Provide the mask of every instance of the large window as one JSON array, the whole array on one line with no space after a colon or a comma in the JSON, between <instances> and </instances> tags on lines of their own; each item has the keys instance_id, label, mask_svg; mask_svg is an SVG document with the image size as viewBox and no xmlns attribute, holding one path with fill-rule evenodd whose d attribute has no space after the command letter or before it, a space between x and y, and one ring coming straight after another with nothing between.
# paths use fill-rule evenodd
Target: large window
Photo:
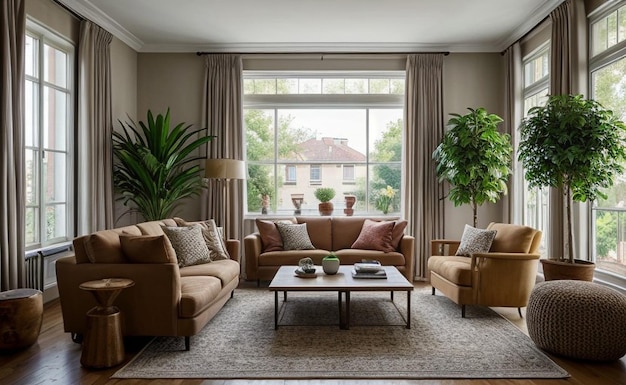
<instances>
[{"instance_id":1,"label":"large window","mask_svg":"<svg viewBox=\"0 0 626 385\"><path fill-rule=\"evenodd\" d=\"M626 119L626 2L621 1L605 12L591 20L591 48L592 56L590 63L591 97L606 107L614 111L624 122ZM592 254L596 263L597 271L622 278L626 278L626 173L617 178L612 188L607 191L608 199L599 199L594 204L592 210Z\"/></svg>"},{"instance_id":2,"label":"large window","mask_svg":"<svg viewBox=\"0 0 626 385\"><path fill-rule=\"evenodd\" d=\"M25 150L25 241L27 250L38 248L69 240L72 219L70 202L72 181L70 142L72 131L72 70L73 46L44 28L29 22L25 43L25 130L24 134Z\"/></svg>"},{"instance_id":3,"label":"large window","mask_svg":"<svg viewBox=\"0 0 626 385\"><path fill-rule=\"evenodd\" d=\"M335 188L336 195L333 201L336 211L344 208L344 194L357 195L357 203L354 207L357 213L377 212L376 202L382 188L390 186L397 191L390 212L399 212L400 197L404 83L404 72L384 73L304 73L244 72L244 118L246 126L246 143L249 178L247 182L247 196L248 212L260 212L262 195L270 195L271 203L270 211L279 214L292 214L295 208L292 203L292 194L305 194L301 209L303 214L316 214L318 203L313 192L319 186Z\"/></svg>"}]
</instances>

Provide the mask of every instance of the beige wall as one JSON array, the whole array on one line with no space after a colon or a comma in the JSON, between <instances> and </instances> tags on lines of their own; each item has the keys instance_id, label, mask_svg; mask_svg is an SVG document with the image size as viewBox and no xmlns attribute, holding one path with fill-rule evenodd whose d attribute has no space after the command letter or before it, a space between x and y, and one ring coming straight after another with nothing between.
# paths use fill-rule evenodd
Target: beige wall
<instances>
[{"instance_id":1,"label":"beige wall","mask_svg":"<svg viewBox=\"0 0 626 385\"><path fill-rule=\"evenodd\" d=\"M51 30L64 37L77 46L79 39L80 20L51 0L26 0L25 4L25 8L27 16L45 26Z\"/></svg>"},{"instance_id":2,"label":"beige wall","mask_svg":"<svg viewBox=\"0 0 626 385\"><path fill-rule=\"evenodd\" d=\"M451 113L466 114L468 107L474 108L483 107L490 112L504 117L504 60L502 55L498 53L453 53L444 58L443 78L444 100L444 122L447 123ZM472 208L468 205L456 207L446 198L445 209L445 237L460 239L465 224L473 224ZM485 227L492 221L503 221L502 201L496 204L486 203L478 209L478 227Z\"/></svg>"}]
</instances>

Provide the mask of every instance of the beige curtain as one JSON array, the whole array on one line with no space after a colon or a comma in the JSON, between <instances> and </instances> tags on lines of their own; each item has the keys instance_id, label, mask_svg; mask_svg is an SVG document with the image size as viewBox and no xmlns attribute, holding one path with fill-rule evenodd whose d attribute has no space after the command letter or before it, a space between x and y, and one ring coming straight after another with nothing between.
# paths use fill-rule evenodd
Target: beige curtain
<instances>
[{"instance_id":1,"label":"beige curtain","mask_svg":"<svg viewBox=\"0 0 626 385\"><path fill-rule=\"evenodd\" d=\"M0 288L3 291L22 287L24 275L23 270L25 249L24 198L24 129L23 125L24 105L25 6L23 0L4 0L0 6L0 57L2 81L0 81L1 95L0 117L1 121L0 150L0 212Z\"/></svg>"},{"instance_id":2,"label":"beige curtain","mask_svg":"<svg viewBox=\"0 0 626 385\"><path fill-rule=\"evenodd\" d=\"M78 104L77 147L77 184L77 236L100 230L114 227L113 217L112 150L111 74L110 53L111 34L89 21L83 20L81 24L78 54Z\"/></svg>"},{"instance_id":3,"label":"beige curtain","mask_svg":"<svg viewBox=\"0 0 626 385\"><path fill-rule=\"evenodd\" d=\"M432 154L442 138L444 129L443 118L443 88L442 84L443 54L417 54L407 56L405 106L405 142L403 171L404 171L403 185L404 197L402 212L404 217L408 220L408 234L415 235L416 279L427 279L427 261L430 254L430 240L444 236L444 223L443 186L438 181Z\"/></svg>"},{"instance_id":4,"label":"beige curtain","mask_svg":"<svg viewBox=\"0 0 626 385\"><path fill-rule=\"evenodd\" d=\"M517 134L517 128L523 116L522 61L520 43L515 43L504 52L504 56L506 68L504 83L505 85L503 126L504 132L511 135L513 148L517 150L519 138ZM512 169L514 178L511 177L508 188L508 195L503 196L502 200L503 206L503 221L506 223L523 223L522 213L517 211L517 207L512 203L517 202L523 197L517 196L516 191L523 191L523 176L522 165L518 162L515 151L512 155Z\"/></svg>"},{"instance_id":5,"label":"beige curtain","mask_svg":"<svg viewBox=\"0 0 626 385\"><path fill-rule=\"evenodd\" d=\"M212 54L206 56L206 72L204 92L203 115L203 127L208 128L210 134L217 136L208 145L208 158L235 159L242 160L244 155L243 149L244 137L243 131L242 82L242 63L240 55L222 54ZM225 236L232 239L242 239L243 229L244 203L243 180L231 180L209 179L207 192L204 196L206 200L206 207L203 214L206 219L214 218L218 226L224 226ZM227 202L222 202L224 194Z\"/></svg>"},{"instance_id":6,"label":"beige curtain","mask_svg":"<svg viewBox=\"0 0 626 385\"><path fill-rule=\"evenodd\" d=\"M552 22L551 46L550 89L552 95L565 94L584 94L586 89L586 59L587 55L586 46L586 22L583 0L566 0L549 15ZM565 254L567 236L565 205L562 189L551 189L550 196L549 229L548 255L559 258Z\"/></svg>"}]
</instances>

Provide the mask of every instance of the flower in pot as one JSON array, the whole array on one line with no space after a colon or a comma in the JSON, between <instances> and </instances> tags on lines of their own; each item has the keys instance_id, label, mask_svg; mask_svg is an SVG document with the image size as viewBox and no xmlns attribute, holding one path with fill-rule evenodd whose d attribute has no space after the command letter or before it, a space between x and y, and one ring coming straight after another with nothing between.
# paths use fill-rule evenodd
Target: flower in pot
<instances>
[{"instance_id":1,"label":"flower in pot","mask_svg":"<svg viewBox=\"0 0 626 385\"><path fill-rule=\"evenodd\" d=\"M335 195L335 191L333 188L322 187L315 189L314 193L315 197L321 202L318 206L319 211L320 215L327 216L332 215L334 207L331 201Z\"/></svg>"},{"instance_id":2,"label":"flower in pot","mask_svg":"<svg viewBox=\"0 0 626 385\"><path fill-rule=\"evenodd\" d=\"M546 279L575 278L569 270L564 277L552 276L552 264L571 270L578 266L588 265L587 272L581 279L593 280L594 265L587 261L575 260L573 251L572 230L572 202L592 201L599 197L607 198L602 189L612 185L615 176L623 172L623 162L626 158L626 126L611 111L604 108L597 101L584 99L582 95L554 95L549 97L545 105L531 108L520 126L521 138L519 150L519 158L525 170L525 176L530 188L547 186L559 189L566 201L567 233L567 255L550 256L553 261L542 260Z\"/></svg>"},{"instance_id":3,"label":"flower in pot","mask_svg":"<svg viewBox=\"0 0 626 385\"><path fill-rule=\"evenodd\" d=\"M511 170L511 159L512 149L510 135L498 132L497 125L503 121L498 115L489 113L483 108L472 109L468 108L470 112L465 115L451 114L453 116L448 122L447 130L441 142L432 154L436 164L436 172L440 181L447 181L451 186L448 197L457 206L464 204L470 204L473 211L473 226L478 227L477 207L486 202L496 203L502 195L507 193L507 183Z\"/></svg>"},{"instance_id":4,"label":"flower in pot","mask_svg":"<svg viewBox=\"0 0 626 385\"><path fill-rule=\"evenodd\" d=\"M340 265L340 261L338 257L333 253L331 251L331 253L322 259L322 263L323 271L327 274L332 275L337 273L339 269Z\"/></svg>"},{"instance_id":5,"label":"flower in pot","mask_svg":"<svg viewBox=\"0 0 626 385\"><path fill-rule=\"evenodd\" d=\"M396 190L391 187L388 184L385 188L380 189L378 197L376 201L376 208L386 215L389 211L392 202L396 194Z\"/></svg>"}]
</instances>

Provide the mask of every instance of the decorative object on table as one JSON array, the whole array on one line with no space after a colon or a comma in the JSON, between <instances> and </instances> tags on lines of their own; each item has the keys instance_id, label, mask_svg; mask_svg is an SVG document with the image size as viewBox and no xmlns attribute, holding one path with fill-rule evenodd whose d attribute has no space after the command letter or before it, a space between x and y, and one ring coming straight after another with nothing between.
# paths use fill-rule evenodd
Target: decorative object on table
<instances>
[{"instance_id":1,"label":"decorative object on table","mask_svg":"<svg viewBox=\"0 0 626 385\"><path fill-rule=\"evenodd\" d=\"M91 292L97 301L97 305L87 312L86 318L87 322L80 363L84 366L90 368L106 368L120 364L124 359L124 347L121 328L121 314L118 308L113 306L114 301L123 289L131 287L135 284L133 280L124 278L112 278L85 282L80 285L80 289Z\"/></svg>"},{"instance_id":2,"label":"decorative object on table","mask_svg":"<svg viewBox=\"0 0 626 385\"><path fill-rule=\"evenodd\" d=\"M199 195L202 187L201 169L196 160L203 159L194 155L200 147L211 141L214 137L203 132L207 129L192 130L190 124L180 123L170 130L170 113L169 108L164 116L160 114L155 119L150 109L147 114L147 123L140 121L138 126L133 120L129 123L120 122L123 131L113 131L113 154L117 160L114 166L113 178L115 188L123 204L131 208L126 212L138 211L146 221L158 220L170 217L173 211L185 198Z\"/></svg>"},{"instance_id":3,"label":"decorative object on table","mask_svg":"<svg viewBox=\"0 0 626 385\"><path fill-rule=\"evenodd\" d=\"M261 204L262 208L261 210L261 214L266 215L268 212L269 207L270 203L270 196L266 194L265 195L261 195Z\"/></svg>"},{"instance_id":4,"label":"decorative object on table","mask_svg":"<svg viewBox=\"0 0 626 385\"><path fill-rule=\"evenodd\" d=\"M344 214L346 214L346 216L351 216L355 213L353 207L356 202L356 196L352 194L346 194L344 200L345 198L345 202L346 208L344 208Z\"/></svg>"},{"instance_id":5,"label":"decorative object on table","mask_svg":"<svg viewBox=\"0 0 626 385\"><path fill-rule=\"evenodd\" d=\"M436 163L436 171L440 182L446 181L450 184L449 199L457 206L470 203L473 211L473 228L478 226L477 208L486 202L496 203L502 195L507 193L507 184L511 170L511 160L512 148L510 135L499 132L497 127L503 120L498 115L489 113L483 108L472 109L468 108L470 112L465 115L451 114L453 117L448 121L447 130L441 142L435 150L432 155Z\"/></svg>"},{"instance_id":6,"label":"decorative object on table","mask_svg":"<svg viewBox=\"0 0 626 385\"><path fill-rule=\"evenodd\" d=\"M376 201L376 208L386 215L388 213L397 191L390 186L388 184L385 188L380 189L378 193L378 197Z\"/></svg>"},{"instance_id":7,"label":"decorative object on table","mask_svg":"<svg viewBox=\"0 0 626 385\"><path fill-rule=\"evenodd\" d=\"M0 292L0 351L9 351L27 348L32 345L37 341L41 328L43 317L43 301L42 292L34 289L22 288Z\"/></svg>"},{"instance_id":8,"label":"decorative object on table","mask_svg":"<svg viewBox=\"0 0 626 385\"><path fill-rule=\"evenodd\" d=\"M362 262L354 264L354 268L352 272L353 278L377 279L383 279L388 277L384 268L379 261L375 260L363 260Z\"/></svg>"},{"instance_id":9,"label":"decorative object on table","mask_svg":"<svg viewBox=\"0 0 626 385\"><path fill-rule=\"evenodd\" d=\"M334 207L331 201L335 196L335 189L328 187L319 187L314 192L315 197L320 201L318 208L320 215L324 216L328 216L332 215Z\"/></svg>"},{"instance_id":10,"label":"decorative object on table","mask_svg":"<svg viewBox=\"0 0 626 385\"><path fill-rule=\"evenodd\" d=\"M294 215L300 215L301 213L301 207L304 200L304 194L298 193L295 193L291 194L291 201L295 208L294 213Z\"/></svg>"},{"instance_id":11,"label":"decorative object on table","mask_svg":"<svg viewBox=\"0 0 626 385\"><path fill-rule=\"evenodd\" d=\"M590 282L574 280L556 280L538 283L530 295L526 315L529 336L537 346L549 352L574 359L599 361L618 360L626 354L626 329L622 326L626 316L626 296L610 287Z\"/></svg>"},{"instance_id":12,"label":"decorative object on table","mask_svg":"<svg viewBox=\"0 0 626 385\"><path fill-rule=\"evenodd\" d=\"M298 268L295 270L295 274L300 277L315 277L316 275L316 269L315 267L312 259L308 257L299 260Z\"/></svg>"},{"instance_id":13,"label":"decorative object on table","mask_svg":"<svg viewBox=\"0 0 626 385\"><path fill-rule=\"evenodd\" d=\"M550 187L558 189L566 202L567 234L565 255L552 255L547 259L541 259L546 280L557 279L574 279L571 270L583 270L579 279L592 280L595 263L574 258L573 243L572 202L594 201L598 197L607 198L602 189L612 186L615 175L621 175L624 169L623 165L626 158L626 127L612 111L606 109L596 101L584 99L582 95L554 95L549 97L545 105L530 109L520 125L521 139L519 149L519 158L525 171L524 175L530 188L541 187ZM554 271L559 269L559 265L570 268L568 274L564 276L553 275ZM559 233L563 230L555 227L554 232Z\"/></svg>"},{"instance_id":14,"label":"decorative object on table","mask_svg":"<svg viewBox=\"0 0 626 385\"><path fill-rule=\"evenodd\" d=\"M330 253L330 254L323 258L322 261L323 272L329 275L333 275L337 273L339 269L340 265L340 261L338 257L333 253Z\"/></svg>"}]
</instances>

